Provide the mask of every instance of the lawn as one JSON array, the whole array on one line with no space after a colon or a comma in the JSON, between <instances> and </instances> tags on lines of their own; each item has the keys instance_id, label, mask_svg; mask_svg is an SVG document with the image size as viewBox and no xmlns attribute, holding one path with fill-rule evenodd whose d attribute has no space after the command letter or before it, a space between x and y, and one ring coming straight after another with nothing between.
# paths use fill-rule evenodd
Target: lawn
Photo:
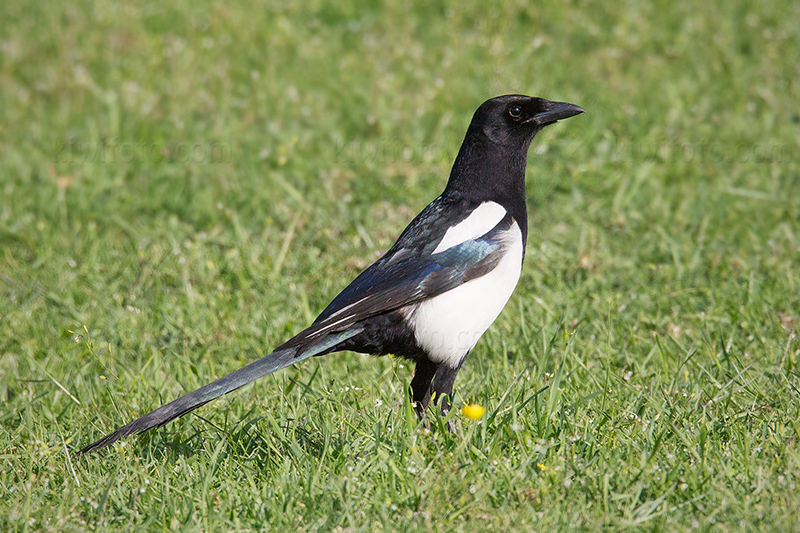
<instances>
[{"instance_id":1,"label":"lawn","mask_svg":"<svg viewBox=\"0 0 800 533\"><path fill-rule=\"evenodd\" d=\"M551 531L555 530L800 531L800 25L800 4L788 0L687 2L416 2L189 2L5 0L0 12L0 531ZM143 413L261 356L307 325L335 294L388 247L413 216L440 192L474 109L490 96L514 92L574 102L589 112L542 131L530 151L528 173L529 241L523 276L508 306L472 352L455 385L455 404L478 403L487 409L478 423L452 411L459 431L451 435L437 416L430 431L419 425L405 396L413 370L404 360L345 353L307 361L269 376L166 426L93 455L76 458L73 451Z\"/></svg>"}]
</instances>

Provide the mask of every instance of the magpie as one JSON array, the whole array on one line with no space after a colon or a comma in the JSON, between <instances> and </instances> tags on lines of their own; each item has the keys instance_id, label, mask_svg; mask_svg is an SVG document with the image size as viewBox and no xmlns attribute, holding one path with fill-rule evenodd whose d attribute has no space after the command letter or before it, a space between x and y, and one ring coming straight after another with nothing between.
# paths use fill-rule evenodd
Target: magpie
<instances>
[{"instance_id":1,"label":"magpie","mask_svg":"<svg viewBox=\"0 0 800 533\"><path fill-rule=\"evenodd\" d=\"M221 396L273 372L306 359L345 350L376 355L394 354L415 362L410 394L417 416L424 421L430 402L440 403L442 415L447 415L455 378L470 351L506 305L520 277L527 239L527 216L525 182L528 149L534 136L544 127L586 111L577 105L521 95L504 95L487 100L475 112L453 166L444 191L413 219L390 249L343 290L308 327L264 357L144 415L80 450L79 455L110 445L120 438L161 426Z\"/></svg>"}]
</instances>

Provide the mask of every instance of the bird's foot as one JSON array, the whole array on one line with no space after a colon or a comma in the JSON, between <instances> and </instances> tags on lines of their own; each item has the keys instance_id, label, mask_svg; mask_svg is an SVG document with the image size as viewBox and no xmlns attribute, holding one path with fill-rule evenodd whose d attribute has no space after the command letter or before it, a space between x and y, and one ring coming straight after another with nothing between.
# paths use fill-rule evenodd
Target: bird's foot
<instances>
[{"instance_id":1,"label":"bird's foot","mask_svg":"<svg viewBox=\"0 0 800 533\"><path fill-rule=\"evenodd\" d=\"M445 425L447 429L450 433L457 433L456 424L454 419L450 418L450 419L446 421ZM441 415L444 419L447 417L450 411L450 405L444 398L443 400L441 410Z\"/></svg>"}]
</instances>

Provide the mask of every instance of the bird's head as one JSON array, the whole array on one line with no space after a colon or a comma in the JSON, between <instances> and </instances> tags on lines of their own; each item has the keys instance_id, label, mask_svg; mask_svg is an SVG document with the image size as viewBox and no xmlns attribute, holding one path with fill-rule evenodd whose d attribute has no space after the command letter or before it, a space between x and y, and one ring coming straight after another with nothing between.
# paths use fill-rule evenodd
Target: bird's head
<instances>
[{"instance_id":1,"label":"bird's head","mask_svg":"<svg viewBox=\"0 0 800 533\"><path fill-rule=\"evenodd\" d=\"M527 148L532 139L541 129L562 119L568 118L586 112L583 108L570 103L550 101L542 98L519 95L506 95L490 99L483 103L474 114L468 133L477 137L481 137L495 144Z\"/></svg>"}]
</instances>

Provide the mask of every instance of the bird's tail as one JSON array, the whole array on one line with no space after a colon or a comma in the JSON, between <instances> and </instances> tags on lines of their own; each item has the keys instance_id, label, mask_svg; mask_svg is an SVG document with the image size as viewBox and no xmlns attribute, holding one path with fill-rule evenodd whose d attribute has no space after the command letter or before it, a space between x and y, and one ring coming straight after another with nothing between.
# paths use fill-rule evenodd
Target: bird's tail
<instances>
[{"instance_id":1,"label":"bird's tail","mask_svg":"<svg viewBox=\"0 0 800 533\"><path fill-rule=\"evenodd\" d=\"M310 345L299 347L286 347L291 341L270 354L217 380L183 396L123 426L95 442L84 447L77 454L81 455L110 445L121 438L146 431L155 427L159 427L225 394L233 391L259 378L313 356L335 351L337 345L361 332L361 328L354 328L343 332L330 334L316 340Z\"/></svg>"}]
</instances>

